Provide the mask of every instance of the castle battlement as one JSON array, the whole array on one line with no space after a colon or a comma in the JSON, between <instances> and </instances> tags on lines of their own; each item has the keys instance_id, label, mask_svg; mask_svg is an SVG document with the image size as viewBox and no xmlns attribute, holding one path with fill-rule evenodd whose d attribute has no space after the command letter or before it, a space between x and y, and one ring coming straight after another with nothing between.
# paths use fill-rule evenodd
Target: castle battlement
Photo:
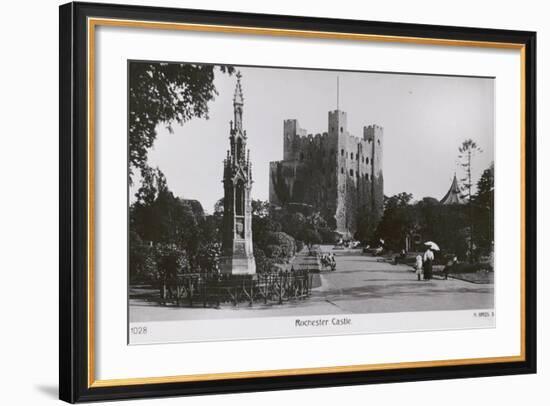
<instances>
[{"instance_id":1,"label":"castle battlement","mask_svg":"<svg viewBox=\"0 0 550 406\"><path fill-rule=\"evenodd\" d=\"M376 214L373 218L381 217L383 207L383 181L382 166L383 128L375 124L364 126L362 138L351 134L347 128L347 113L340 110L328 111L328 132L309 134L306 129L301 128L297 119L286 119L283 123L283 160L270 163L270 203L281 205L288 203L304 203L315 206L323 215L340 232L348 235L355 233L358 210L370 210Z\"/></svg>"}]
</instances>

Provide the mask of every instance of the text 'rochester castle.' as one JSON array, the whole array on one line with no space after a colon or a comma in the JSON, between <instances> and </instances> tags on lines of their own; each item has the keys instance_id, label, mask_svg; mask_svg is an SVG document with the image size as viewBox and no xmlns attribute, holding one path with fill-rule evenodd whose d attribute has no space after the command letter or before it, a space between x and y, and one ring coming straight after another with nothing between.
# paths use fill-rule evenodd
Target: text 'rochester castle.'
<instances>
[{"instance_id":1,"label":"text 'rochester castle.'","mask_svg":"<svg viewBox=\"0 0 550 406\"><path fill-rule=\"evenodd\" d=\"M307 204L318 210L334 229L345 236L350 237L357 231L359 214L374 224L378 223L382 215L384 198L382 162L383 150L383 127L376 125L364 126L361 139L347 132L347 113L338 109L328 113L328 132L313 135L300 127L297 119L284 120L284 151L283 160L270 163L270 182L269 199L272 204L281 205L292 203Z\"/></svg>"}]
</instances>

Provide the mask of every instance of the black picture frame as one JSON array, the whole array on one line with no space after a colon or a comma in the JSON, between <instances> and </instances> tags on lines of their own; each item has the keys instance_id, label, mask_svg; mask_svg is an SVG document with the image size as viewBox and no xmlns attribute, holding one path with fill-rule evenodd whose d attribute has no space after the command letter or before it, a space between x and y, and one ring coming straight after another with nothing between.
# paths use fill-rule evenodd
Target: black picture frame
<instances>
[{"instance_id":1,"label":"black picture frame","mask_svg":"<svg viewBox=\"0 0 550 406\"><path fill-rule=\"evenodd\" d=\"M274 390L412 381L536 373L536 32L333 19L135 6L85 3L68 3L60 7L60 32L59 37L60 61L60 103L59 107L60 141L59 179L60 183L59 225L60 229L59 308L60 325L59 330L59 398L70 403L87 401ZM525 159L524 210L525 246L524 265L525 269L524 292L524 360L511 362L477 363L469 365L434 366L353 372L321 373L280 376L107 386L92 386L89 381L89 322L87 309L89 289L87 275L88 259L88 221L87 212L90 198L87 187L87 128L88 122L87 95L87 21L88 17L267 28L421 38L518 44L522 46L525 60L524 73L524 133Z\"/></svg>"}]
</instances>

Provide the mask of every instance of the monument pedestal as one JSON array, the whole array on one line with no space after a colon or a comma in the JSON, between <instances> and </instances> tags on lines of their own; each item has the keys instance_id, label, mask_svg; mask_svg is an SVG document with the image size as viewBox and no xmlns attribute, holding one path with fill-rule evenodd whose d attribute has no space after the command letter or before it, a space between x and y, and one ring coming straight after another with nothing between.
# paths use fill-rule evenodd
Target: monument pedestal
<instances>
[{"instance_id":1,"label":"monument pedestal","mask_svg":"<svg viewBox=\"0 0 550 406\"><path fill-rule=\"evenodd\" d=\"M247 240L233 240L232 253L221 258L220 265L221 272L224 274L241 275L250 275L256 273L256 266L254 257L252 251L252 243L249 244Z\"/></svg>"},{"instance_id":2,"label":"monument pedestal","mask_svg":"<svg viewBox=\"0 0 550 406\"><path fill-rule=\"evenodd\" d=\"M256 272L256 267L255 260L253 256L247 256L237 257L233 256L231 257L222 257L220 262L220 269L222 274L241 275L254 275Z\"/></svg>"}]
</instances>

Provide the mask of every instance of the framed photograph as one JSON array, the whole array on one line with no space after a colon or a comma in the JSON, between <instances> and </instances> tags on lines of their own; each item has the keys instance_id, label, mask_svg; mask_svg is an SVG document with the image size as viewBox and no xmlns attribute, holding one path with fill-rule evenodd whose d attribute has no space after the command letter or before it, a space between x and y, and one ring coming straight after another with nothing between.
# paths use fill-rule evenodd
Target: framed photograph
<instances>
[{"instance_id":1,"label":"framed photograph","mask_svg":"<svg viewBox=\"0 0 550 406\"><path fill-rule=\"evenodd\" d=\"M68 402L300 388L528 373L536 372L536 225L535 74L536 34L532 32L82 3L70 3L60 7L60 397Z\"/></svg>"}]
</instances>

